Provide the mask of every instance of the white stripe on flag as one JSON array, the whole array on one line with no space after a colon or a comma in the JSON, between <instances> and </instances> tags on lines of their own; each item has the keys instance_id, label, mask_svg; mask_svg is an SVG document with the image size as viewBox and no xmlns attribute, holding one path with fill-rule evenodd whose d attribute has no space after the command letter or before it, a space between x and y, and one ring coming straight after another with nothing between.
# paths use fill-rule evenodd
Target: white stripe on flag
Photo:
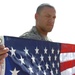
<instances>
[{"instance_id":1,"label":"white stripe on flag","mask_svg":"<svg viewBox=\"0 0 75 75\"><path fill-rule=\"evenodd\" d=\"M71 75L75 74L75 67L71 67L73 68L70 68L66 70L61 72L61 75Z\"/></svg>"},{"instance_id":2,"label":"white stripe on flag","mask_svg":"<svg viewBox=\"0 0 75 75\"><path fill-rule=\"evenodd\" d=\"M75 52L71 52L73 53L61 53L60 56L60 62L63 62L71 60L75 60Z\"/></svg>"}]
</instances>

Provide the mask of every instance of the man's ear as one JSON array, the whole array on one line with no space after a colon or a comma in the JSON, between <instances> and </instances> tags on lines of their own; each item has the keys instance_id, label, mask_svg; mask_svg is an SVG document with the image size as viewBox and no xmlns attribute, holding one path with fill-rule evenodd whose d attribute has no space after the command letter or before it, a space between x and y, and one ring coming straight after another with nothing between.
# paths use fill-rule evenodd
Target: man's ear
<instances>
[{"instance_id":1,"label":"man's ear","mask_svg":"<svg viewBox=\"0 0 75 75\"><path fill-rule=\"evenodd\" d=\"M35 19L38 19L38 13L35 14Z\"/></svg>"}]
</instances>

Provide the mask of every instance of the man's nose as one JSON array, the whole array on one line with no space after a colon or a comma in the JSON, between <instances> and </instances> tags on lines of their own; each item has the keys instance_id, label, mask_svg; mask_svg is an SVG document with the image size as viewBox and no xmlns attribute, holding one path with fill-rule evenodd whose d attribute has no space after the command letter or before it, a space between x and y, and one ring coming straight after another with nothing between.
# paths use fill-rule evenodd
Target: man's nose
<instances>
[{"instance_id":1,"label":"man's nose","mask_svg":"<svg viewBox=\"0 0 75 75\"><path fill-rule=\"evenodd\" d=\"M50 22L54 22L54 19L53 18L49 18L48 22L49 21Z\"/></svg>"}]
</instances>

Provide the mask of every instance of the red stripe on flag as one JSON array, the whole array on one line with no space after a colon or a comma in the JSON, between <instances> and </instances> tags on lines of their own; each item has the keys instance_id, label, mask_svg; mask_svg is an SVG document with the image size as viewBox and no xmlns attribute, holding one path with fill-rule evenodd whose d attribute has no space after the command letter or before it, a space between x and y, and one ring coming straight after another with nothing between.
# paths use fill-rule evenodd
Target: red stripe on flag
<instances>
[{"instance_id":1,"label":"red stripe on flag","mask_svg":"<svg viewBox=\"0 0 75 75\"><path fill-rule=\"evenodd\" d=\"M61 53L64 53L75 52L75 45L71 44L61 44Z\"/></svg>"},{"instance_id":2,"label":"red stripe on flag","mask_svg":"<svg viewBox=\"0 0 75 75\"><path fill-rule=\"evenodd\" d=\"M75 66L75 60L71 60L71 61L62 62L60 65L60 70L61 72L69 68L71 68Z\"/></svg>"}]
</instances>

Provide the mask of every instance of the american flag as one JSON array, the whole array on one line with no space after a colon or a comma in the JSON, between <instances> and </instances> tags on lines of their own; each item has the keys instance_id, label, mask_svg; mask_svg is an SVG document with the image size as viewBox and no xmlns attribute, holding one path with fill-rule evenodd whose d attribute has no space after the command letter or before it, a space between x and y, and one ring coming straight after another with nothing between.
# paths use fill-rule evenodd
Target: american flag
<instances>
[{"instance_id":1,"label":"american flag","mask_svg":"<svg viewBox=\"0 0 75 75\"><path fill-rule=\"evenodd\" d=\"M7 53L9 54L7 58L5 60L5 67L4 65L5 69L3 70L5 70L4 75L75 75L75 45L71 44L59 43L55 42L43 41L28 39L16 37L6 36L4 36L4 42L5 46L9 48L11 50Z\"/></svg>"}]
</instances>

